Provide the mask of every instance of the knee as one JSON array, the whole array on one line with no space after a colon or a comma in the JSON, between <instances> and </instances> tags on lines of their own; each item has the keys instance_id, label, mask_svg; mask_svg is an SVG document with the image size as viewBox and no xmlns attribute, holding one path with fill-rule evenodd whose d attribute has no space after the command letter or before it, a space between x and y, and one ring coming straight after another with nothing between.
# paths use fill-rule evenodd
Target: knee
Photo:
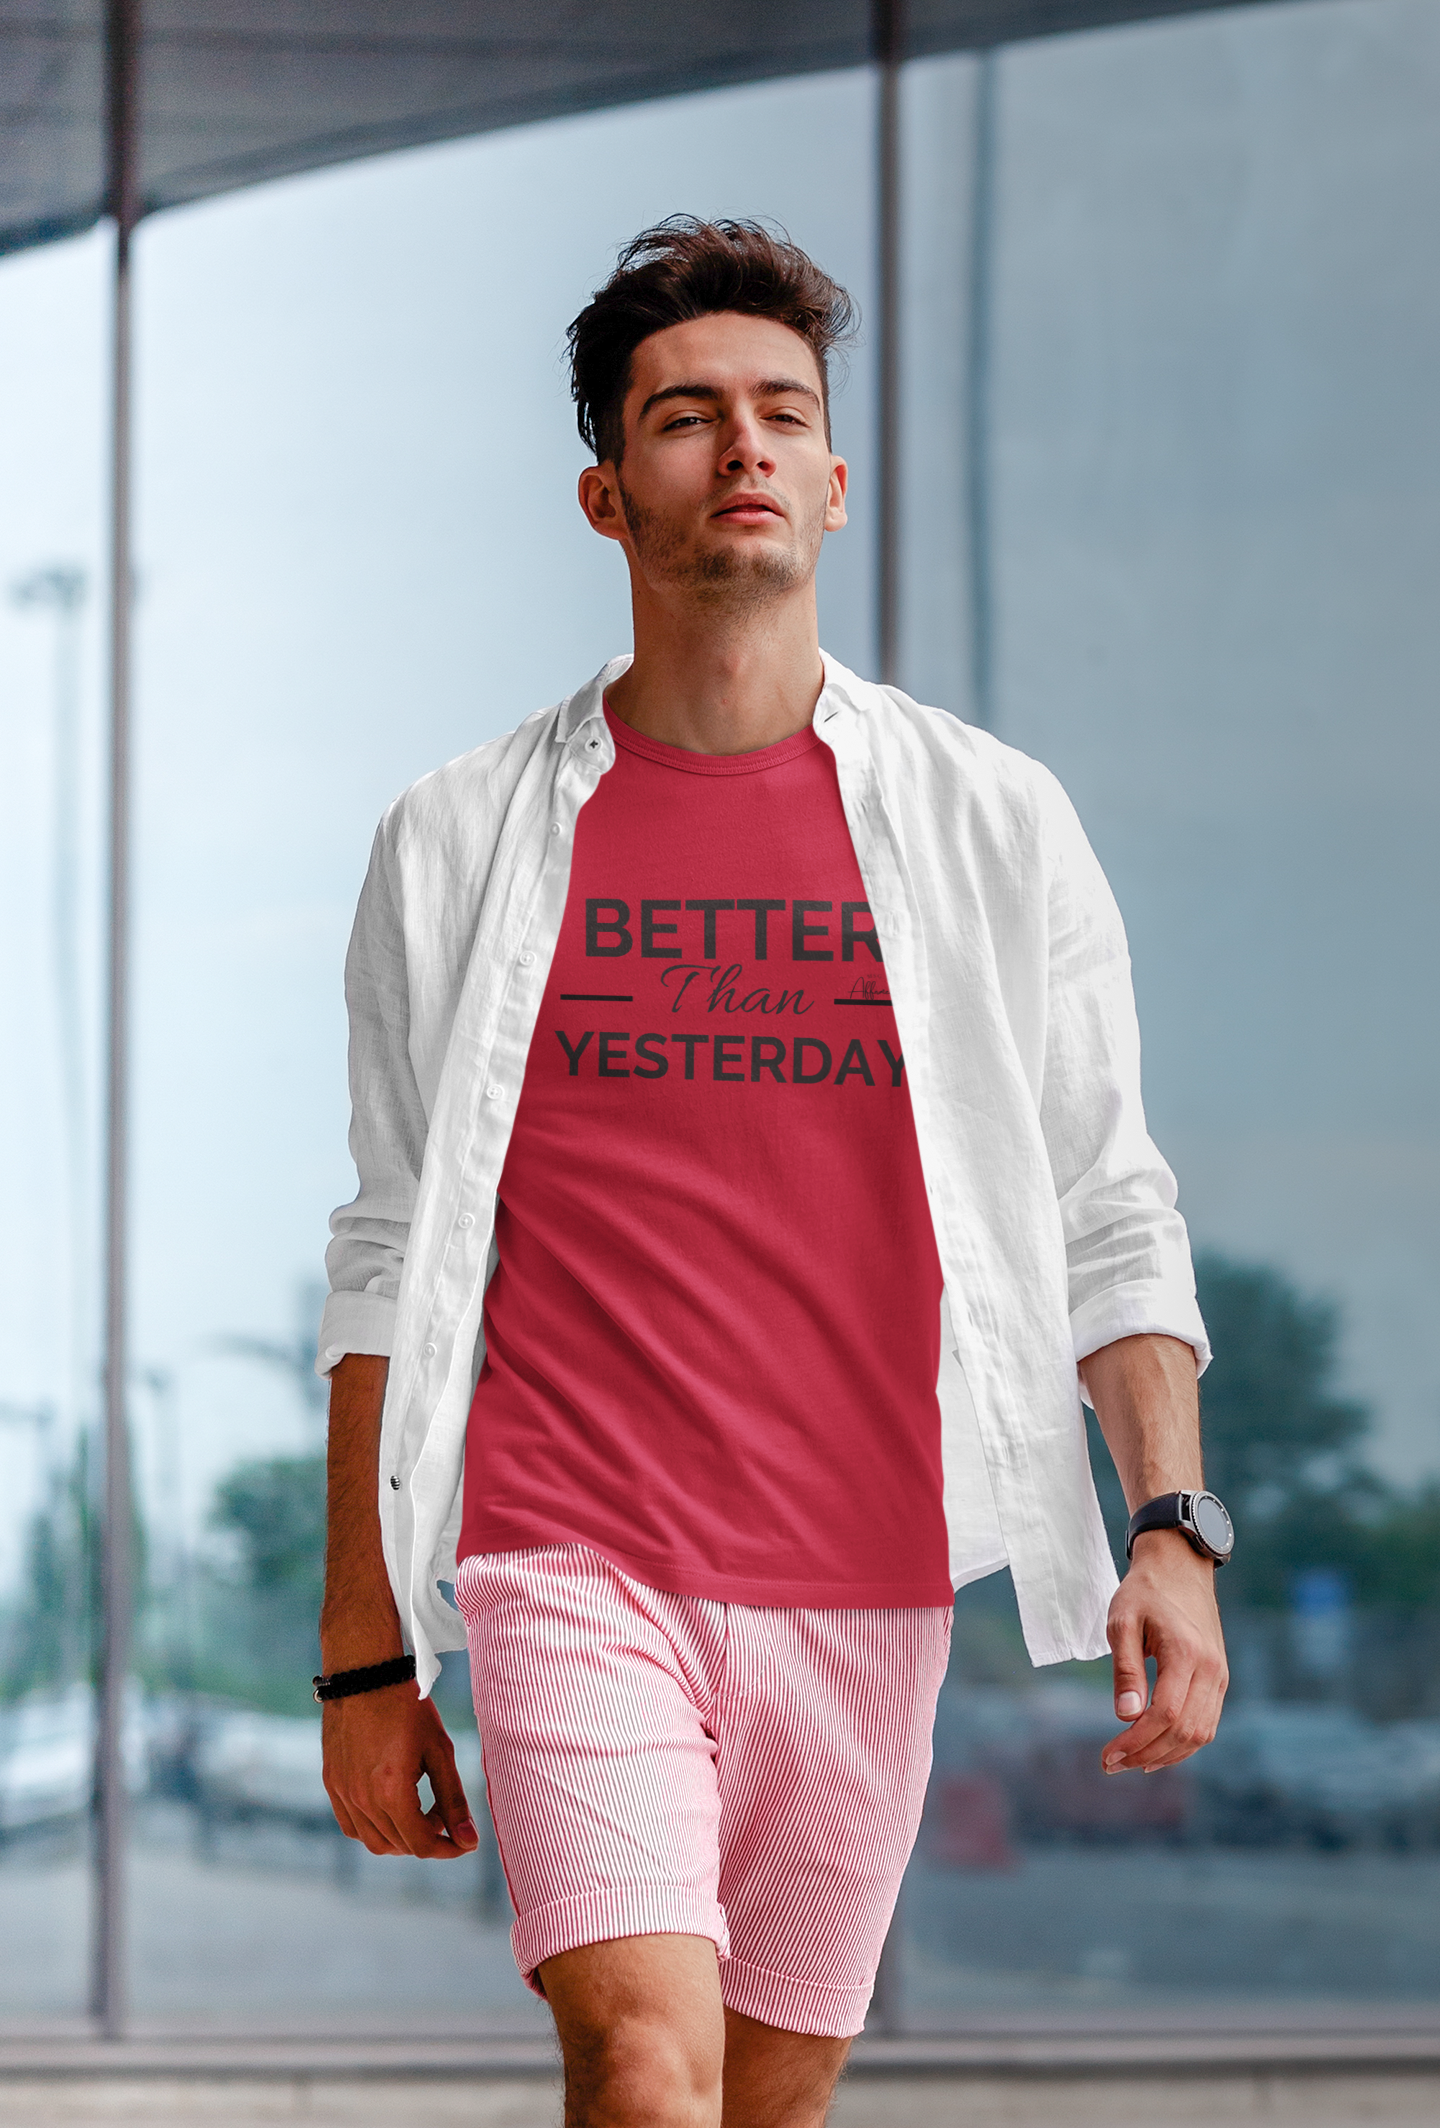
<instances>
[{"instance_id":1,"label":"knee","mask_svg":"<svg viewBox=\"0 0 1440 2128\"><path fill-rule=\"evenodd\" d=\"M676 2028L661 2017L637 2012L600 2027L563 2035L565 2075L565 2128L719 2128L723 2049Z\"/></svg>"}]
</instances>

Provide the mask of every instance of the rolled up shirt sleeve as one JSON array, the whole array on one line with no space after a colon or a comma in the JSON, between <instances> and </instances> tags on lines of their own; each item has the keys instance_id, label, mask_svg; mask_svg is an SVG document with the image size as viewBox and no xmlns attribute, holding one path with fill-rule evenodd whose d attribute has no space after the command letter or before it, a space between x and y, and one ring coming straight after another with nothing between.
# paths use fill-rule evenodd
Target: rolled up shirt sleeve
<instances>
[{"instance_id":1,"label":"rolled up shirt sleeve","mask_svg":"<svg viewBox=\"0 0 1440 2128\"><path fill-rule=\"evenodd\" d=\"M1069 799L1047 773L1049 964L1044 1080L1040 1110L1065 1237L1071 1326L1077 1363L1118 1338L1147 1333L1168 1335L1191 1344L1202 1372L1211 1352L1198 1306L1186 1224L1176 1209L1176 1179L1147 1132L1141 1093L1140 1045L1127 944L1120 912Z\"/></svg>"},{"instance_id":2,"label":"rolled up shirt sleeve","mask_svg":"<svg viewBox=\"0 0 1440 2128\"><path fill-rule=\"evenodd\" d=\"M349 1019L349 1078L352 1106L349 1142L359 1181L357 1197L332 1213L326 1263L330 1286L320 1327L315 1371L326 1376L346 1353L390 1355L399 1285L419 1183L427 1121L411 1062L409 996L402 916L397 899L392 808L377 832L347 954L345 990Z\"/></svg>"}]
</instances>

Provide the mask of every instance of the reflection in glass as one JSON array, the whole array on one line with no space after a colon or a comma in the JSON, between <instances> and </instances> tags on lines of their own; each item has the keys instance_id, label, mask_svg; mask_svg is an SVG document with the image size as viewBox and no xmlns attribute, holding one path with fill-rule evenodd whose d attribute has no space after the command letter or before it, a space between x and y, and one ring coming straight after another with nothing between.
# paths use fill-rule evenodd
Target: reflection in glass
<instances>
[{"instance_id":1,"label":"reflection in glass","mask_svg":"<svg viewBox=\"0 0 1440 2128\"><path fill-rule=\"evenodd\" d=\"M1154 1133L1178 1168L1217 1357L1204 1388L1209 1482L1237 1519L1237 1555L1219 1579L1235 1679L1219 1740L1191 1765L1147 1779L1098 1773L1114 1722L1105 1665L1033 1673L1003 1576L961 1593L929 1802L900 1928L901 2013L912 2030L1005 2020L1260 2018L1434 2000L1440 1985L1440 1518L1435 1461L1434 821L1435 278L1422 269L1440 202L1440 47L1426 0L1334 0L1031 45L907 70L904 654L916 692L986 720L1061 775L1118 890L1134 946ZM620 579L579 530L569 497L579 459L555 351L564 324L626 235L669 207L775 214L868 301L870 82L854 74L654 106L381 161L161 218L143 232L137 1276L133 1410L140 1481L138 1665L126 1754L136 1798L132 1953L137 2014L158 2024L349 2030L544 2029L511 1964L495 1846L454 1867L374 1860L337 1836L321 1786L313 1673L322 1521L323 1394L311 1371L324 1215L347 1192L340 963L374 819L401 786L571 686L626 640ZM0 1054L20 1218L1 1231L0 1433L13 1479L0 1539L0 2019L73 2018L83 2006L93 1564L93 1230L96 806L94 555L100 434L54 348L83 342L99 375L99 257L78 246L0 269L5 301L66 329L6 343L11 401L45 408L46 461L15 462L0 547L6 905L35 912L4 939L23 1039ZM854 524L823 564L824 637L845 661L871 668L868 353L858 351L835 420L854 475ZM484 1792L462 1665L438 1688L473 1804ZM1092 1432L1111 1540L1122 1557L1123 1502Z\"/></svg>"}]
</instances>

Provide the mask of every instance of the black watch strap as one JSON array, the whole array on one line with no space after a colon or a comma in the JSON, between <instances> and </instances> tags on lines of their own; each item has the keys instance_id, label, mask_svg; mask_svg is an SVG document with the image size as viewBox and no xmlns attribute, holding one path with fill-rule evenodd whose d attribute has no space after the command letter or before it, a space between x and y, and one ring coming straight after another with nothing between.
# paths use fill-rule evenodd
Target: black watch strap
<instances>
[{"instance_id":1,"label":"black watch strap","mask_svg":"<svg viewBox=\"0 0 1440 2128\"><path fill-rule=\"evenodd\" d=\"M1133 1556L1134 1541L1139 1535L1153 1530L1183 1528L1181 1508L1182 1496L1178 1491L1158 1496L1142 1505L1131 1517L1128 1524L1126 1546L1127 1559Z\"/></svg>"},{"instance_id":2,"label":"black watch strap","mask_svg":"<svg viewBox=\"0 0 1440 2128\"><path fill-rule=\"evenodd\" d=\"M374 1665L344 1671L327 1676L317 1675L312 1679L314 1700L323 1702L378 1690L413 1679L416 1675L416 1662L413 1653Z\"/></svg>"}]
</instances>

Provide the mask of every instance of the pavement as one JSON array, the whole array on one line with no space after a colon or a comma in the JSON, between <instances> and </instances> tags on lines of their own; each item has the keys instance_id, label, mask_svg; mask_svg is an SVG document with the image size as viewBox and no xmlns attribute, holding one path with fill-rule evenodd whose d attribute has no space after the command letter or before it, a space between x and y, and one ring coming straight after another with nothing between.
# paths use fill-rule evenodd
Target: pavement
<instances>
[{"instance_id":1,"label":"pavement","mask_svg":"<svg viewBox=\"0 0 1440 2128\"><path fill-rule=\"evenodd\" d=\"M857 2078L843 2086L830 2116L831 2128L1133 2128L1211 2128L1211 2124L1265 2123L1265 2128L1432 2128L1440 2114L1440 2077L1385 2073L1356 2076L1231 2076L1220 2078ZM554 2080L350 2080L339 2077L232 2081L0 2078L0 2128L107 2128L144 2123L166 2128L270 2128L270 2124L299 2123L308 2128L506 2128L558 2128L561 2094Z\"/></svg>"},{"instance_id":2,"label":"pavement","mask_svg":"<svg viewBox=\"0 0 1440 2128\"><path fill-rule=\"evenodd\" d=\"M141 1814L130 1874L130 1980L135 2017L174 2028L259 2026L268 2031L407 2031L443 2024L520 2033L549 2031L545 2008L522 1986L509 1951L508 1919L482 1913L480 1874L473 1857L441 1864L368 1856L353 1843L271 1827L236 1828L201 1842L188 1812L174 1808ZM35 2029L77 2017L85 2004L89 1886L81 1841L76 1837L11 1847L0 1870L0 2027Z\"/></svg>"},{"instance_id":3,"label":"pavement","mask_svg":"<svg viewBox=\"0 0 1440 2128\"><path fill-rule=\"evenodd\" d=\"M936 2030L1008 2012L1103 2018L1132 2012L1289 2015L1305 2004L1424 2004L1440 2001L1440 1854L1054 1846L1024 1850L1006 1870L917 1867L906 1882L904 1988L909 2025ZM547 2030L543 2008L518 1980L508 1949L508 1915L495 1913L476 1858L441 1864L365 1856L352 1842L258 1825L220 1831L204 1844L188 1811L172 1805L140 1813L131 1874L132 1985L136 2018L153 2026L297 2031L454 2029L535 2034ZM0 1849L0 2030L74 2018L84 2009L88 1882L79 1838Z\"/></svg>"},{"instance_id":4,"label":"pavement","mask_svg":"<svg viewBox=\"0 0 1440 2128\"><path fill-rule=\"evenodd\" d=\"M953 2034L923 2073L893 2073L882 2043L836 2098L832 2128L1190 2128L1243 2121L1282 2128L1435 2128L1440 2121L1440 1856L1060 1847L1026 1850L1007 1870L920 1869L906 1890L905 1993L910 2026ZM113 2074L81 2044L87 1927L86 1868L79 1834L0 1850L0 2128L103 2128L112 2123L238 2128L290 2122L366 2128L554 2128L561 2114L545 2009L518 1981L492 1887L473 1860L444 1866L370 1859L349 1844L273 1826L234 1827L201 1841L188 1811L144 1809L131 1859L131 1966L137 2026L172 2035L170 2054L133 2048L127 2074ZM477 2073L487 2033L509 2035L487 2074ZM1290 2055L1273 2043L1280 2024L1300 2035ZM270 2034L268 2054L238 2036L248 2030ZM1049 2020L1050 2041L1026 2039Z\"/></svg>"}]
</instances>

